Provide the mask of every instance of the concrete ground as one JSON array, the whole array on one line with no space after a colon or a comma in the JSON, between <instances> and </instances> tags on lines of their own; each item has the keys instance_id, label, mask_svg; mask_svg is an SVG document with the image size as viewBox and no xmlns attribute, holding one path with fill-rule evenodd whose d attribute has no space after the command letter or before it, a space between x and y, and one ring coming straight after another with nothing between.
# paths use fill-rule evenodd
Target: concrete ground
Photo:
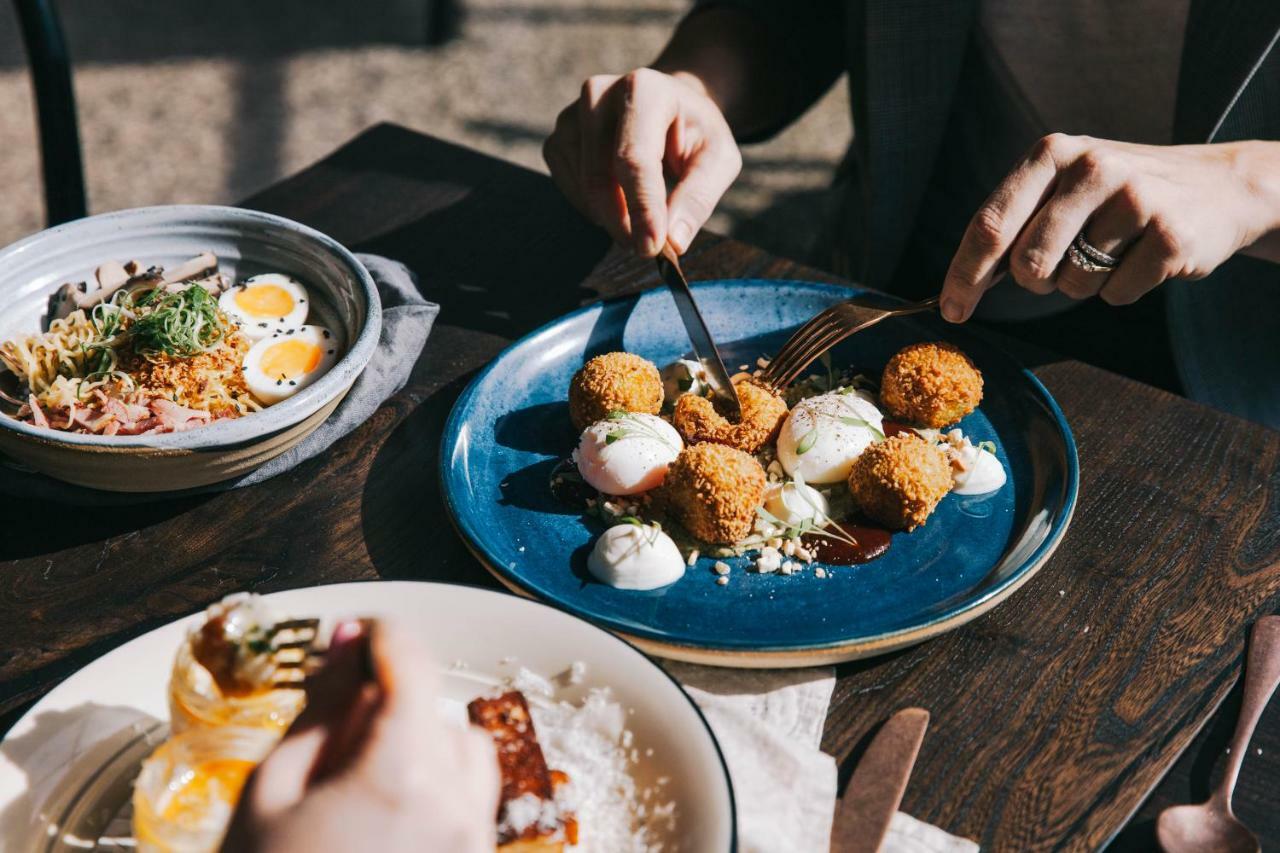
<instances>
[{"instance_id":1,"label":"concrete ground","mask_svg":"<svg viewBox=\"0 0 1280 853\"><path fill-rule=\"evenodd\" d=\"M439 49L421 46L422 0L368 0L360 4L314 0L227 0L213 7L190 0L65 0L59 4L73 57L91 213L155 203L234 201L314 161L374 122L395 121L541 170L540 144L558 111L575 96L582 80L592 73L625 71L654 56L689 3L679 0L462 0L466 10L460 36ZM821 222L821 195L852 134L843 83L797 124L776 139L746 150L744 173L711 224L790 257L805 258ZM0 2L0 179L8 203L0 207L0 245L44 226L32 94L11 4Z\"/></svg>"}]
</instances>

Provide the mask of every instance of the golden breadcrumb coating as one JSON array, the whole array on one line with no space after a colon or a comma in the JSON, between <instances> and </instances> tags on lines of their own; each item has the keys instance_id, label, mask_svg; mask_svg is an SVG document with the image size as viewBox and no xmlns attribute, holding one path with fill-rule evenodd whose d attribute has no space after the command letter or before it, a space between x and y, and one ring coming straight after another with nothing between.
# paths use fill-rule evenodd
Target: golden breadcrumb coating
<instances>
[{"instance_id":1,"label":"golden breadcrumb coating","mask_svg":"<svg viewBox=\"0 0 1280 853\"><path fill-rule=\"evenodd\" d=\"M880 393L880 403L893 417L918 426L940 428L956 422L973 411L982 400L983 382L982 374L959 348L943 342L913 344L902 349L890 359L883 372Z\"/></svg>"},{"instance_id":2,"label":"golden breadcrumb coating","mask_svg":"<svg viewBox=\"0 0 1280 853\"><path fill-rule=\"evenodd\" d=\"M618 410L636 413L659 414L664 398L663 386L657 366L640 356L624 352L614 352L594 357L585 363L572 379L569 391L570 416L576 429L580 431Z\"/></svg>"},{"instance_id":3,"label":"golden breadcrumb coating","mask_svg":"<svg viewBox=\"0 0 1280 853\"><path fill-rule=\"evenodd\" d=\"M849 477L849 488L855 502L864 514L889 528L911 530L925 522L938 503L951 489L953 480L950 466L943 450L913 433L903 433L871 445L855 461Z\"/></svg>"},{"instance_id":4,"label":"golden breadcrumb coating","mask_svg":"<svg viewBox=\"0 0 1280 853\"><path fill-rule=\"evenodd\" d=\"M668 510L695 537L711 543L732 543L747 537L753 528L757 508L761 505L766 485L766 474L755 457L735 448L709 442L686 447L669 468L661 491Z\"/></svg>"},{"instance_id":5,"label":"golden breadcrumb coating","mask_svg":"<svg viewBox=\"0 0 1280 853\"><path fill-rule=\"evenodd\" d=\"M788 413L786 402L754 378L746 377L734 381L742 411L740 423L731 423L716 410L709 399L691 394L685 394L677 398L673 414L673 424L685 441L691 444L707 441L734 447L751 454L775 439Z\"/></svg>"}]
</instances>

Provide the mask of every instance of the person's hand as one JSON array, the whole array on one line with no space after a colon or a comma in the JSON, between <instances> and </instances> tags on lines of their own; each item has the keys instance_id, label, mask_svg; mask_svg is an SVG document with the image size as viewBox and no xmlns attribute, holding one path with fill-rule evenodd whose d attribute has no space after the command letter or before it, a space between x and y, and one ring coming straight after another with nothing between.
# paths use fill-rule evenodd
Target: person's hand
<instances>
[{"instance_id":1,"label":"person's hand","mask_svg":"<svg viewBox=\"0 0 1280 853\"><path fill-rule=\"evenodd\" d=\"M1055 134L1039 140L973 217L948 271L942 291L942 314L954 323L968 319L985 291L997 280L1005 261L1013 278L1026 289L1043 295L1056 290L1081 300L1097 295L1112 305L1129 304L1168 279L1199 279L1276 228L1279 207L1263 175L1277 168L1274 143L1256 142L1189 146L1150 146ZM1120 260L1112 272L1084 272L1064 256L1080 232L1092 246Z\"/></svg>"},{"instance_id":2,"label":"person's hand","mask_svg":"<svg viewBox=\"0 0 1280 853\"><path fill-rule=\"evenodd\" d=\"M555 183L580 212L606 229L616 241L646 256L655 256L668 240L679 253L683 253L741 169L741 155L725 118L696 76L684 73L668 74L642 67L625 75L594 75L583 84L580 97L559 114L553 131L543 146L543 155ZM666 176L676 182L668 196Z\"/></svg>"},{"instance_id":3,"label":"person's hand","mask_svg":"<svg viewBox=\"0 0 1280 853\"><path fill-rule=\"evenodd\" d=\"M499 791L498 767L491 739L477 728L456 729L438 718L435 671L412 636L393 624L375 623L371 633L356 621L336 628L325 666L308 685L308 705L286 736L248 780L223 845L224 850L282 853L351 850L492 852L496 844L495 818Z\"/></svg>"}]
</instances>

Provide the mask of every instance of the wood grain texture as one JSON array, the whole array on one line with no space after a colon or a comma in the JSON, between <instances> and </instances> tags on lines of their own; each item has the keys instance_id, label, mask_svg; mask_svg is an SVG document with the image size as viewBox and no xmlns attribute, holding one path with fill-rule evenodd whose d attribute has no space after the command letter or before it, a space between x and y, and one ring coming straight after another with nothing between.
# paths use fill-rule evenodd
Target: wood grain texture
<instances>
[{"instance_id":1,"label":"wood grain texture","mask_svg":"<svg viewBox=\"0 0 1280 853\"><path fill-rule=\"evenodd\" d=\"M823 745L847 765L858 756L867 732L897 709L919 704L933 717L903 809L996 850L1097 849L1143 808L1117 841L1117 847L1139 850L1150 843L1149 824L1160 804L1198 799L1235 719L1212 713L1238 677L1247 621L1280 608L1280 435L1093 368L1022 349L1066 413L1079 441L1083 478L1075 521L1056 557L1009 602L963 629L908 651L842 666ZM383 253L409 264L443 312L407 387L328 453L257 487L111 512L0 497L0 727L7 728L32 701L77 668L131 637L242 588L265 592L356 578L433 579L494 586L487 573L469 556L444 516L436 475L444 418L469 377L510 340L588 300L657 285L653 265L610 250L606 237L577 218L543 176L401 129L383 125L247 204L310 223L357 250ZM1280 841L1280 712L1271 709L1237 789L1240 811L1265 840ZM736 242L708 235L698 240L684 267L692 279L741 276L836 280ZM1144 807L1148 794L1191 742L1196 744Z\"/></svg>"}]
</instances>

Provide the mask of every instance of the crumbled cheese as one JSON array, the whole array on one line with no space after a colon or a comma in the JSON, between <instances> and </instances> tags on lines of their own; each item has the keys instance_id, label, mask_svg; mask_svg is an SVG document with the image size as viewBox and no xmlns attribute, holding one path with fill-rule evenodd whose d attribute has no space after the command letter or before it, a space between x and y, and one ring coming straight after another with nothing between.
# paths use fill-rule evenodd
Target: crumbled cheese
<instances>
[{"instance_id":1,"label":"crumbled cheese","mask_svg":"<svg viewBox=\"0 0 1280 853\"><path fill-rule=\"evenodd\" d=\"M553 834L560 829L559 815L560 811L555 801L544 800L531 792L509 800L504 805L498 823L499 835L505 837L518 836L531 827L536 826L541 834Z\"/></svg>"},{"instance_id":2,"label":"crumbled cheese","mask_svg":"<svg viewBox=\"0 0 1280 853\"><path fill-rule=\"evenodd\" d=\"M686 564L691 567L695 565L700 555L700 551L697 549L693 549L689 554L686 560Z\"/></svg>"},{"instance_id":3,"label":"crumbled cheese","mask_svg":"<svg viewBox=\"0 0 1280 853\"><path fill-rule=\"evenodd\" d=\"M729 581L727 576L719 576L716 580L717 585L724 586L728 586Z\"/></svg>"},{"instance_id":4,"label":"crumbled cheese","mask_svg":"<svg viewBox=\"0 0 1280 853\"><path fill-rule=\"evenodd\" d=\"M721 561L718 561L713 564L713 571L718 575L724 576L729 574L731 570L729 565Z\"/></svg>"},{"instance_id":5,"label":"crumbled cheese","mask_svg":"<svg viewBox=\"0 0 1280 853\"><path fill-rule=\"evenodd\" d=\"M673 802L668 801L647 807L643 804L654 797L652 790L638 791L632 775L631 743L623 709L606 689L590 691L579 707L562 701L548 706L532 705L531 712L548 767L565 772L570 781L556 790L556 806L577 816L581 834L574 853L658 853L662 848L660 837L674 830Z\"/></svg>"},{"instance_id":6,"label":"crumbled cheese","mask_svg":"<svg viewBox=\"0 0 1280 853\"><path fill-rule=\"evenodd\" d=\"M827 571L821 567L817 567L814 572L816 578L827 578Z\"/></svg>"},{"instance_id":7,"label":"crumbled cheese","mask_svg":"<svg viewBox=\"0 0 1280 853\"><path fill-rule=\"evenodd\" d=\"M781 564L779 571L782 575L788 576L793 575L796 569L796 564L791 561L786 561Z\"/></svg>"},{"instance_id":8,"label":"crumbled cheese","mask_svg":"<svg viewBox=\"0 0 1280 853\"><path fill-rule=\"evenodd\" d=\"M554 695L555 689L551 682L541 675L532 671L525 667L520 667L515 675L508 680L511 687L524 693L549 697Z\"/></svg>"},{"instance_id":9,"label":"crumbled cheese","mask_svg":"<svg viewBox=\"0 0 1280 853\"><path fill-rule=\"evenodd\" d=\"M755 563L756 570L761 573L772 573L778 571L781 564L781 553L774 547L765 547L761 551Z\"/></svg>"}]
</instances>

